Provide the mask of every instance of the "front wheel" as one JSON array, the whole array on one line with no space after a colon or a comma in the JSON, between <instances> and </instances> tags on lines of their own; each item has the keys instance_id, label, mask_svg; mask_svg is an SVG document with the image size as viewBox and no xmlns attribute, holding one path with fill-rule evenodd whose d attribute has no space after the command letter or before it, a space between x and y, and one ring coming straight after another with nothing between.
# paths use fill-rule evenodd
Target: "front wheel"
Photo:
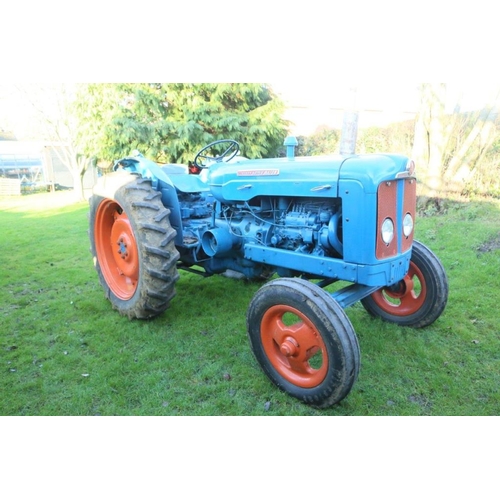
<instances>
[{"instance_id":1,"label":"front wheel","mask_svg":"<svg viewBox=\"0 0 500 500\"><path fill-rule=\"evenodd\" d=\"M161 203L161 193L152 188L151 181L131 174L119 172L100 178L94 189L94 193L90 200L90 220L89 235L94 263L102 286L113 307L130 318L151 318L160 314L167 308L175 293L175 284L179 276L176 266L179 254L174 244L175 232L169 221L169 210Z\"/></svg>"},{"instance_id":2,"label":"front wheel","mask_svg":"<svg viewBox=\"0 0 500 500\"><path fill-rule=\"evenodd\" d=\"M254 296L247 311L247 329L252 351L263 370L275 385L292 396L315 407L324 408L337 403L348 395L358 375L360 363L360 354L358 341L350 321L341 307L329 294L316 285L301 279L280 278L270 282L261 287Z\"/></svg>"},{"instance_id":3,"label":"front wheel","mask_svg":"<svg viewBox=\"0 0 500 500\"><path fill-rule=\"evenodd\" d=\"M369 296L361 300L363 306L371 315L396 324L418 328L430 325L441 315L445 308L448 296L448 283L445 271L440 261L432 251L420 242L414 241L408 274L403 279L394 285L382 288Z\"/></svg>"}]
</instances>

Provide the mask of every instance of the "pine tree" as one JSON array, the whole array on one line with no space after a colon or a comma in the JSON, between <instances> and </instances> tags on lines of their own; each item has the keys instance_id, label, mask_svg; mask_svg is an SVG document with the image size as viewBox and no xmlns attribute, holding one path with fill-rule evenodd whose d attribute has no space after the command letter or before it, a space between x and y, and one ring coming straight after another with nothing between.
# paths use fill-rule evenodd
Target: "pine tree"
<instances>
[{"instance_id":1,"label":"pine tree","mask_svg":"<svg viewBox=\"0 0 500 500\"><path fill-rule=\"evenodd\" d=\"M281 117L285 107L268 86L256 83L217 84L213 83L187 84L134 83L130 84L87 84L80 87L77 100L77 111L80 123L79 140L86 154L109 162L129 154L135 148L144 155L160 163L186 163L194 158L197 151L209 143L221 139L233 139L239 142L244 156L259 158L276 156L286 135L287 122Z\"/></svg>"}]
</instances>

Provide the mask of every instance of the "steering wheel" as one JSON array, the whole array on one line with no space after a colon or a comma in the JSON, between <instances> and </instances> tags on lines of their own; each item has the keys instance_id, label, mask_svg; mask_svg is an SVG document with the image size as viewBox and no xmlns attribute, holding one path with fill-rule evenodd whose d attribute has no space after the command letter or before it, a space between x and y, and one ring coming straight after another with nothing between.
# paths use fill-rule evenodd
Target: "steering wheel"
<instances>
[{"instance_id":1,"label":"steering wheel","mask_svg":"<svg viewBox=\"0 0 500 500\"><path fill-rule=\"evenodd\" d=\"M193 163L197 167L203 169L208 168L210 162L219 162L223 161L228 162L237 155L240 150L239 143L234 140L225 139L213 142L204 147L197 153ZM228 145L222 154L216 154L216 156L212 156L204 153L208 151L215 146L224 143ZM224 149L217 147L214 152L222 149Z\"/></svg>"}]
</instances>

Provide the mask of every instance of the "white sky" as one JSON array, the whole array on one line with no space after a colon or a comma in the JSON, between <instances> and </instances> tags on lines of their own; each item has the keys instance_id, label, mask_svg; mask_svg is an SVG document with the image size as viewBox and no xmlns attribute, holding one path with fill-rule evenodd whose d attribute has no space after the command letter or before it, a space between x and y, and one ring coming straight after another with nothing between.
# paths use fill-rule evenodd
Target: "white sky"
<instances>
[{"instance_id":1,"label":"white sky","mask_svg":"<svg viewBox=\"0 0 500 500\"><path fill-rule=\"evenodd\" d=\"M359 110L371 109L376 110L393 110L413 112L417 110L419 99L418 88L421 83L407 83L387 85L368 83L347 83L343 84L323 82L296 83L292 80L288 82L279 82L271 84L274 90L280 94L286 101L295 106L324 107L339 108L343 109L352 105ZM467 82L463 83L448 83L448 106L452 109L459 100L463 111L479 109L488 104L498 103L500 83L478 82Z\"/></svg>"},{"instance_id":2,"label":"white sky","mask_svg":"<svg viewBox=\"0 0 500 500\"><path fill-rule=\"evenodd\" d=\"M490 87L500 85L500 71L498 60L498 20L490 1L456 2L421 0L417 3L398 0L353 0L330 3L318 0L285 3L262 0L239 4L226 0L214 0L210 2L156 2L145 0L136 9L116 8L113 2L89 2L79 9L62 8L57 1L32 2L28 9L24 0L6 3L2 11L4 22L0 31L0 46L4 47L0 72L0 81L71 81L76 82L159 81L268 82L294 107L305 106L321 114L332 115L331 109L343 109L353 105L353 97L348 88L357 87L355 105L361 112L379 110L390 116L410 116L418 107L418 82L453 81L457 97L450 98L449 109L454 107L460 89L464 90L462 110L480 108L492 100ZM74 29L77 20L81 29ZM20 37L19 23L23 26Z\"/></svg>"}]
</instances>

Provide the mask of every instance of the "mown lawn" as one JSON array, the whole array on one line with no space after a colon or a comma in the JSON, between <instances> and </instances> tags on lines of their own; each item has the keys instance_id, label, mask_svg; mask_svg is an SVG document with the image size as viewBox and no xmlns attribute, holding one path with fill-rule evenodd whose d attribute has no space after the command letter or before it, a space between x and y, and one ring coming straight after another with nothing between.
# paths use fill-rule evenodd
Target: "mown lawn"
<instances>
[{"instance_id":1,"label":"mown lawn","mask_svg":"<svg viewBox=\"0 0 500 500\"><path fill-rule=\"evenodd\" d=\"M405 329L370 317L359 303L347 310L360 341L362 358L360 375L350 395L338 405L323 411L313 409L280 392L261 371L253 357L246 335L245 316L249 301L261 284L229 279L222 276L206 278L182 272L171 307L162 317L149 321L130 321L112 310L99 285L89 251L86 202L55 209L3 209L0 213L0 252L2 256L0 280L0 415L498 415L500 411L500 289L498 285L500 264L500 201L478 200L466 203L443 201L436 214L432 207L417 221L416 238L432 248L441 259L449 276L450 292L448 307L436 323L422 330Z\"/></svg>"}]
</instances>

